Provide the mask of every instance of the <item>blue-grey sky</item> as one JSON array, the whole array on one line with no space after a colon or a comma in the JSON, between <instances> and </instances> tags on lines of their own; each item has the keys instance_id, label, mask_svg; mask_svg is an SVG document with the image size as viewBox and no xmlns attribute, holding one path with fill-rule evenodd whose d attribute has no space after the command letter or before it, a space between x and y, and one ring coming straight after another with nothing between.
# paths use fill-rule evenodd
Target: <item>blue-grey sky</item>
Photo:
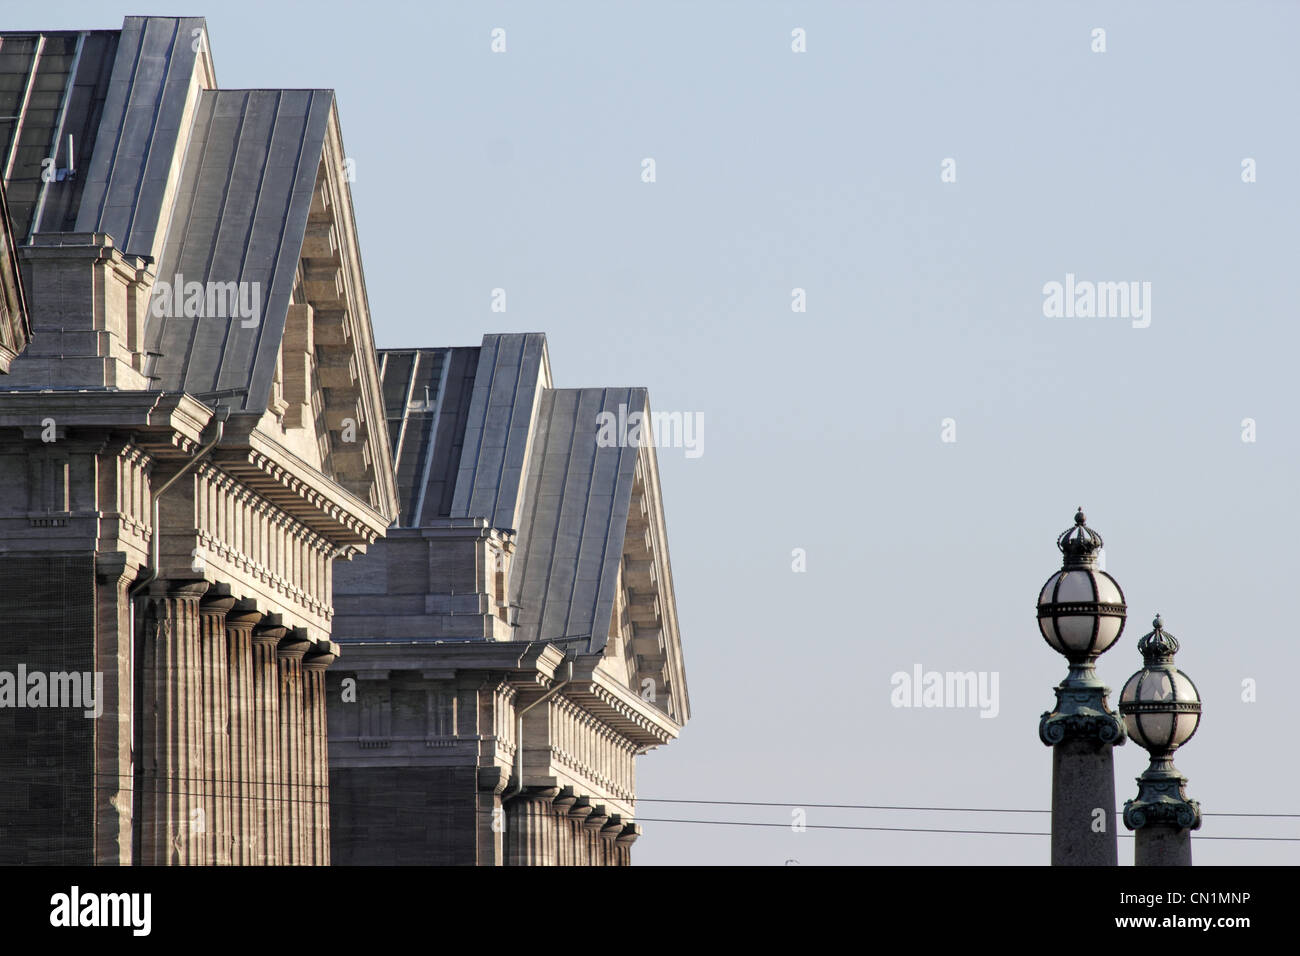
<instances>
[{"instance_id":1,"label":"blue-grey sky","mask_svg":"<svg viewBox=\"0 0 1300 956\"><path fill-rule=\"evenodd\" d=\"M642 797L770 802L1047 809L1052 758L1036 731L1066 664L1038 635L1033 610L1039 587L1060 564L1054 541L1081 503L1107 543L1107 567L1127 593L1131 623L1098 668L1115 692L1141 663L1134 645L1159 610L1206 702L1202 728L1177 760L1206 813L1300 812L1287 682L1300 663L1289 618L1298 568L1300 426L1295 413L1297 202L1300 7L1287 3L531 3L241 2L198 8L102 0L6 8L4 28L120 28L123 14L205 14L222 87L328 87L337 90L375 333L379 347L474 345L485 331L545 331L557 385L647 385L654 409L703 415L703 455L661 448L659 458L694 717L679 741L638 761ZM643 817L778 823L767 827L645 823L636 863L1047 863L1047 837L789 829L790 809L641 804ZM893 708L891 674L922 669L998 673L999 710ZM1076 280L1150 282L1150 326L1119 318L1045 318L1043 285ZM1300 844L1198 839L1234 835L1300 836L1294 821L1208 816L1195 844L1197 863L1300 863ZM1047 815L807 809L808 824L1044 831ZM1133 796L1146 754L1131 742L1116 751L1117 802ZM490 311L492 289L507 289L507 313ZM506 30L506 53L491 53L491 30ZM792 312L792 288L806 289L807 312ZM794 29L806 30L806 53L791 51ZM956 183L940 181L946 158L956 160ZM644 158L655 159L656 182L641 181ZM1244 680L1257 681L1256 702L1242 701ZM806 551L806 572L791 570L795 548Z\"/></svg>"}]
</instances>

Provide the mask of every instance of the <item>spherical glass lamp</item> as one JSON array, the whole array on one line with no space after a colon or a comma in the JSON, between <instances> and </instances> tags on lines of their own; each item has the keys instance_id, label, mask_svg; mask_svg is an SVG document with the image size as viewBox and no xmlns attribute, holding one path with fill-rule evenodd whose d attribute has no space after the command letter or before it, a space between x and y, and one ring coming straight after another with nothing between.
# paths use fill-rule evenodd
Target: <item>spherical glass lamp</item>
<instances>
[{"instance_id":1,"label":"spherical glass lamp","mask_svg":"<svg viewBox=\"0 0 1300 956\"><path fill-rule=\"evenodd\" d=\"M1199 803L1188 798L1185 789L1187 780L1174 766L1173 753L1194 735L1199 725L1202 706L1198 691L1189 677L1174 666L1174 657L1180 646L1175 637L1164 630L1161 618L1158 614L1153 622L1153 630L1137 642L1145 665L1127 681L1121 692L1119 710L1129 736L1150 753L1149 767L1138 779L1139 791L1137 799L1126 801L1123 818L1129 829L1164 827L1179 831L1196 830L1202 822ZM1178 859L1190 864L1190 848L1180 847ZM1138 853L1140 865L1144 850L1140 844ZM1149 852L1159 853L1158 846Z\"/></svg>"},{"instance_id":2,"label":"spherical glass lamp","mask_svg":"<svg viewBox=\"0 0 1300 956\"><path fill-rule=\"evenodd\" d=\"M1125 598L1119 585L1108 573L1097 568L1097 556L1104 544L1101 535L1086 526L1086 517L1081 509L1076 512L1074 525L1058 536L1057 545L1063 556L1063 567L1051 576L1040 591L1037 608L1040 632L1049 645L1070 660L1072 677L1080 678L1090 676L1097 657L1113 646L1122 634L1126 617Z\"/></svg>"},{"instance_id":3,"label":"spherical glass lamp","mask_svg":"<svg viewBox=\"0 0 1300 956\"><path fill-rule=\"evenodd\" d=\"M1199 724L1201 709L1199 694L1191 679L1174 665L1174 656L1180 647L1177 639L1163 629L1162 619L1158 614L1153 622L1153 631L1141 638L1137 646L1144 659L1144 667L1128 680L1121 692L1119 708L1130 737L1154 756L1171 757L1174 751L1193 736Z\"/></svg>"}]
</instances>

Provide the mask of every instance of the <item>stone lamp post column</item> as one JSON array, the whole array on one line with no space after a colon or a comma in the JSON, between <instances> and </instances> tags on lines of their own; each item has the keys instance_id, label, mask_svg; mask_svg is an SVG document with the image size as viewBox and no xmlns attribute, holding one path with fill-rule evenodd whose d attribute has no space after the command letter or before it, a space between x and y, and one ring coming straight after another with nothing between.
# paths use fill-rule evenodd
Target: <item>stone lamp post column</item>
<instances>
[{"instance_id":1,"label":"stone lamp post column","mask_svg":"<svg viewBox=\"0 0 1300 956\"><path fill-rule=\"evenodd\" d=\"M1123 816L1125 825L1136 832L1135 865L1140 866L1191 866L1191 832L1201 826L1200 804L1186 797L1186 779L1173 764L1173 753L1193 736L1200 722L1201 703L1197 689L1189 678L1173 665L1179 642L1165 630L1158 614L1153 623L1154 630L1141 638L1138 644L1145 666L1128 680L1122 691L1119 705L1130 737L1151 754L1149 767L1137 780L1139 790L1137 798L1126 801Z\"/></svg>"},{"instance_id":2,"label":"stone lamp post column","mask_svg":"<svg viewBox=\"0 0 1300 956\"><path fill-rule=\"evenodd\" d=\"M1095 673L1096 659L1119 639L1127 616L1123 592L1113 578L1097 568L1097 555L1104 543L1100 535L1086 526L1086 518L1081 509L1075 514L1074 525L1058 536L1057 545L1063 556L1063 567L1049 578L1039 594L1037 612L1040 631L1049 645L1068 659L1069 673L1056 689L1056 709L1041 716L1039 731L1041 742L1053 748L1051 859L1052 866L1117 866L1113 748L1125 742L1124 726L1118 715L1107 708L1108 689Z\"/></svg>"}]
</instances>

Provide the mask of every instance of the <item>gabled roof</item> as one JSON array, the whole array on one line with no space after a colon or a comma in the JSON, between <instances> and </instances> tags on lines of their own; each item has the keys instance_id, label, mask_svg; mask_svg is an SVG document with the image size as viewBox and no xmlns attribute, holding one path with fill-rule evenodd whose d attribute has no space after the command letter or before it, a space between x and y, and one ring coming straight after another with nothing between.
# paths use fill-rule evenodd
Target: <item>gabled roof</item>
<instances>
[{"instance_id":1,"label":"gabled roof","mask_svg":"<svg viewBox=\"0 0 1300 956\"><path fill-rule=\"evenodd\" d=\"M89 348L107 349L106 362L74 366L63 384L181 391L249 418L245 431L275 417L302 450L304 441L316 445L299 457L385 517L397 509L363 273L334 94L328 90L217 90L203 18L127 17L121 31L0 32L0 113L13 121L0 124L0 171L13 205L19 246L110 248L129 257L137 282L151 295L144 334L118 332L114 342L100 336ZM66 358L56 350L29 367L34 378L51 381L46 365ZM33 326L41 328L43 301L34 301ZM129 368L125 377L112 376L113 362Z\"/></svg>"},{"instance_id":2,"label":"gabled roof","mask_svg":"<svg viewBox=\"0 0 1300 956\"><path fill-rule=\"evenodd\" d=\"M492 527L514 530L536 411L543 390L551 383L545 336L539 333L485 335L480 347L380 350L380 365L390 443L393 449L402 505L400 526L418 527L438 518L486 517Z\"/></svg>"},{"instance_id":3,"label":"gabled roof","mask_svg":"<svg viewBox=\"0 0 1300 956\"><path fill-rule=\"evenodd\" d=\"M620 444L601 448L596 441L599 416L646 408L646 390L638 388L610 389L549 389L542 398L511 579L511 601L520 605L518 639L549 640L562 637L589 636L588 652L603 650L610 630L639 449Z\"/></svg>"},{"instance_id":4,"label":"gabled roof","mask_svg":"<svg viewBox=\"0 0 1300 956\"><path fill-rule=\"evenodd\" d=\"M19 245L40 232L95 232L111 234L117 248L134 255L153 256L168 189L174 183L184 131L198 90L216 86L203 17L126 17L121 30L0 32L0 72L7 80L0 88L0 153ZM56 177L51 178L44 165L52 159Z\"/></svg>"},{"instance_id":5,"label":"gabled roof","mask_svg":"<svg viewBox=\"0 0 1300 956\"><path fill-rule=\"evenodd\" d=\"M644 635L637 647L659 647L646 673L667 666L677 720L689 714L654 446L597 441L602 415L625 422L635 412L649 420L648 394L644 388L552 389L545 336L532 333L486 335L480 348L382 350L381 370L390 442L395 451L403 528L439 528L464 519L487 520L489 527L516 532L509 577L509 603L519 609L512 639L526 641L564 641L584 654L602 654L613 632L629 633L626 623L614 620L622 586L630 589Z\"/></svg>"},{"instance_id":6,"label":"gabled roof","mask_svg":"<svg viewBox=\"0 0 1300 956\"><path fill-rule=\"evenodd\" d=\"M333 100L332 91L242 91L208 90L200 92L193 128L156 272L159 283L193 282L239 283L258 293L256 324L240 315L191 317L150 313L145 343L157 359L148 369L154 387L200 394L244 388L247 394L232 404L243 410L266 409L305 236Z\"/></svg>"},{"instance_id":7,"label":"gabled roof","mask_svg":"<svg viewBox=\"0 0 1300 956\"><path fill-rule=\"evenodd\" d=\"M115 54L91 157L73 231L108 233L127 254L154 256L166 224L162 221L167 191L172 184L196 92L217 85L208 52L205 19L200 17L126 17Z\"/></svg>"}]
</instances>

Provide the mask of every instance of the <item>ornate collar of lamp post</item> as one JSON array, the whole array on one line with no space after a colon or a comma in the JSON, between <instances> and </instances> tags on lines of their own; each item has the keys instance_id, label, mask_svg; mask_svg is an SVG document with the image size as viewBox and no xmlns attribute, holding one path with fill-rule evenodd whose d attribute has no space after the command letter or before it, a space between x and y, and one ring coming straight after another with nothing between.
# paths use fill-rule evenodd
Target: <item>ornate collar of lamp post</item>
<instances>
[{"instance_id":1,"label":"ornate collar of lamp post","mask_svg":"<svg viewBox=\"0 0 1300 956\"><path fill-rule=\"evenodd\" d=\"M1127 681L1121 692L1119 708L1131 738L1150 753L1149 767L1138 779L1139 796L1126 802L1123 815L1124 822L1131 830L1150 825L1168 825L1194 830L1201 826L1201 814L1198 802L1188 799L1184 790L1187 780L1173 764L1173 753L1194 735L1199 725L1202 704L1195 684L1173 663L1180 642L1165 630L1158 614L1153 621L1153 630L1137 642L1145 665Z\"/></svg>"},{"instance_id":2,"label":"ornate collar of lamp post","mask_svg":"<svg viewBox=\"0 0 1300 956\"><path fill-rule=\"evenodd\" d=\"M1040 631L1047 644L1067 658L1070 672L1056 689L1056 710L1042 714L1039 737L1050 747L1067 738L1089 738L1114 745L1124 743L1124 724L1107 706L1108 689L1094 672L1097 658L1117 642L1125 627L1126 605L1122 589L1111 576L1097 567L1097 556L1104 544L1102 536L1088 526L1081 507L1074 517L1074 525L1059 535L1056 544L1063 557L1062 568L1052 575L1040 591L1037 612Z\"/></svg>"}]
</instances>

